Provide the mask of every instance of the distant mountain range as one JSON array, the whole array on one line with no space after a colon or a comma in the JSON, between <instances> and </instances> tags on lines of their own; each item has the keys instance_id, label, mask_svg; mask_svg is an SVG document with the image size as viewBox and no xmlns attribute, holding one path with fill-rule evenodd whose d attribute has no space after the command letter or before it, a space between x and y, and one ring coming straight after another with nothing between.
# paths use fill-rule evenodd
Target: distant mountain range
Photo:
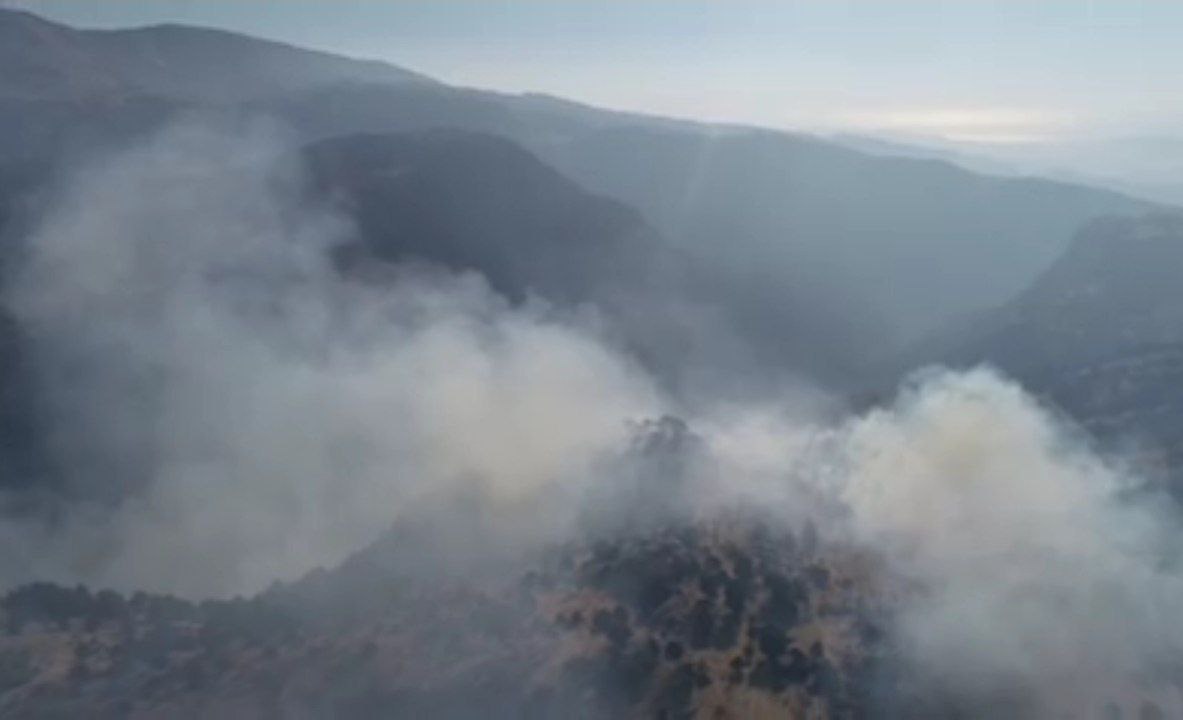
<instances>
[{"instance_id":1,"label":"distant mountain range","mask_svg":"<svg viewBox=\"0 0 1183 720\"><path fill-rule=\"evenodd\" d=\"M768 365L792 368L818 381L843 386L865 369L865 359L930 331L952 316L1004 302L1053 262L1078 226L1096 215L1149 212L1154 206L1116 193L1063 183L972 174L944 161L864 154L837 143L803 135L712 126L602 110L538 95L516 96L451 87L382 63L354 61L219 31L170 26L121 31L77 31L19 12L1 11L0 29L8 59L0 99L9 109L0 113L0 157L75 157L129 141L178 117L196 112L270 115L308 141L343 135L448 128L497 135L517 143L585 188L638 209L653 228L703 270L700 285L725 300L724 313Z\"/></svg>"},{"instance_id":2,"label":"distant mountain range","mask_svg":"<svg viewBox=\"0 0 1183 720\"><path fill-rule=\"evenodd\" d=\"M161 26L123 30L76 30L21 11L5 10L0 17L0 63L7 69L0 83L0 97L9 100L48 100L111 103L139 95L193 102L235 102L343 82L432 84L427 77L384 63L357 61L217 30L180 26Z\"/></svg>"}]
</instances>

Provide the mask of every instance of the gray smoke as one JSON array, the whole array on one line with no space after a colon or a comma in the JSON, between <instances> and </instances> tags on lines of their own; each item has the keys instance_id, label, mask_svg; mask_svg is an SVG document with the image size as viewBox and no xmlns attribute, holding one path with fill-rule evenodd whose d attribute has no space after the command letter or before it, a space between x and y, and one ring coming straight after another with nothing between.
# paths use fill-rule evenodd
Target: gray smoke
<instances>
[{"instance_id":1,"label":"gray smoke","mask_svg":"<svg viewBox=\"0 0 1183 720\"><path fill-rule=\"evenodd\" d=\"M869 548L899 583L897 634L905 663L933 691L990 703L1012 698L1034 717L1096 712L1103 702L1152 697L1163 707L1183 711L1177 680L1183 659L1183 582L1173 562L1178 546L1176 519L1119 464L1098 456L1072 428L1008 381L988 371L923 375L890 407L834 422L774 398L763 404L715 404L653 426L674 455L691 446L693 468L680 461L659 465L679 477L676 502L639 487L606 486L633 423L665 415L673 405L629 358L603 339L594 312L561 311L536 301L511 307L475 275L401 266L377 282L341 278L325 254L352 231L339 214L304 201L300 176L271 127L226 133L185 126L81 173L30 242L31 256L9 292L9 306L33 336L52 413L52 447L79 502L53 524L9 521L2 528L13 560L4 580L44 577L205 596L249 591L344 557L401 517L426 511L437 498L466 493L496 509L519 534L552 537L572 529L594 501L601 521L628 506L630 522L652 502L668 511L695 515L738 505L755 506L793 526L814 518L829 540Z\"/></svg>"},{"instance_id":2,"label":"gray smoke","mask_svg":"<svg viewBox=\"0 0 1183 720\"><path fill-rule=\"evenodd\" d=\"M10 292L10 307L33 336L53 419L52 454L61 461L71 493L94 502L76 505L50 534L34 537L18 556L30 559L38 576L205 595L255 590L355 551L425 496L470 490L504 504L526 502L545 486L578 476L601 449L625 437L627 420L656 412L658 399L630 363L597 342L594 328L580 329L575 318L559 323L540 302L512 309L475 276L403 267L381 284L347 281L333 270L325 251L348 235L349 225L325 207L302 207L300 173L287 162L273 129L258 126L240 135L191 126L172 130L146 147L99 164L80 175L31 242L31 257ZM112 511L106 500L131 494Z\"/></svg>"},{"instance_id":3,"label":"gray smoke","mask_svg":"<svg viewBox=\"0 0 1183 720\"><path fill-rule=\"evenodd\" d=\"M904 391L893 408L872 412L837 430L831 480L850 515L850 531L856 540L879 549L896 572L919 588L902 603L899 634L919 677L953 695L978 701L977 707L1023 708L1032 717L1098 716L1108 702L1126 703L1130 715L1149 697L1173 714L1182 710L1179 679L1183 661L1183 633L1172 619L1183 612L1183 579L1171 561L1178 551L1177 520L1168 515L1175 508L1166 498L1140 492L1139 481L1088 450L1081 437L1017 387L988 371L931 375Z\"/></svg>"}]
</instances>

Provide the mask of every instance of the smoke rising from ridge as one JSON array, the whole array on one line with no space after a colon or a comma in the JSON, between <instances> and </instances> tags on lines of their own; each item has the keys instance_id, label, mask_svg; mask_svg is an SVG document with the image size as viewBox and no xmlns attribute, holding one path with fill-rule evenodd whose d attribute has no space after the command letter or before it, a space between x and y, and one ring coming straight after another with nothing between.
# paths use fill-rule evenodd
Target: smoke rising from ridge
<instances>
[{"instance_id":1,"label":"smoke rising from ridge","mask_svg":"<svg viewBox=\"0 0 1183 720\"><path fill-rule=\"evenodd\" d=\"M1016 702L997 711L1002 716L1020 706L1036 717L1098 713L1106 702L1129 698L1133 688L1173 712L1179 711L1178 669L1183 658L1183 636L1170 619L1183 611L1183 578L1168 562L1178 551L1177 521L1166 514L1174 507L1166 498L1137 492L1136 481L1094 454L1075 435L1016 386L982 370L962 375L938 374L905 391L893 409L872 412L841 431L842 496L855 538L881 548L894 570L923 588L903 605L898 632L919 676L957 696Z\"/></svg>"},{"instance_id":2,"label":"smoke rising from ridge","mask_svg":"<svg viewBox=\"0 0 1183 720\"><path fill-rule=\"evenodd\" d=\"M428 510L433 499L461 493L507 511L519 533L549 537L571 531L587 502L603 502L602 513L649 508L634 494L605 492L607 460L625 451L630 422L665 415L675 406L637 366L599 334L594 313L557 309L535 301L512 307L476 276L400 265L379 281L342 278L327 253L352 232L345 217L305 199L299 172L270 127L226 134L190 125L81 173L30 242L30 255L9 289L9 306L31 335L48 402L52 450L75 502L51 523L11 520L0 527L21 567L3 567L6 581L40 577L204 595L247 592L346 556L400 517ZM1176 521L1121 468L1095 455L1062 421L1007 381L987 371L922 376L893 405L836 423L794 414L778 404L706 407L686 419L698 439L672 512L693 514L749 505L792 526L814 518L829 541L869 547L903 583L895 629L904 662L922 680L917 692L1016 704L1034 716L1087 710L1136 690L1176 709L1183 634L1174 630L1183 608L1183 582L1170 562L1177 548Z\"/></svg>"},{"instance_id":3,"label":"smoke rising from ridge","mask_svg":"<svg viewBox=\"0 0 1183 720\"><path fill-rule=\"evenodd\" d=\"M266 129L257 128L244 139L189 126L169 132L148 147L93 168L75 185L31 242L31 257L11 289L11 307L33 336L52 417L52 453L61 460L70 492L97 500L89 514L73 509L62 538L65 568L45 571L128 588L139 586L200 594L248 591L342 557L369 541L418 496L469 490L513 503L564 476L577 474L600 447L624 434L624 419L653 412L657 400L630 365L585 334L549 319L543 305L511 309L477 277L405 268L380 286L341 279L325 252L348 233L348 224L325 208L298 206L300 179ZM132 491L112 517L98 502Z\"/></svg>"}]
</instances>

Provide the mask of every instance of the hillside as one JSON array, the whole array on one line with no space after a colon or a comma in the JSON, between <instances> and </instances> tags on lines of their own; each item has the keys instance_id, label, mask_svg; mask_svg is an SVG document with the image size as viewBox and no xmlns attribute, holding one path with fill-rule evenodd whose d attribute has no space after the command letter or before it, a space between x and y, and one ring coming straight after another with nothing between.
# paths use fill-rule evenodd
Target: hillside
<instances>
[{"instance_id":1,"label":"hillside","mask_svg":"<svg viewBox=\"0 0 1183 720\"><path fill-rule=\"evenodd\" d=\"M870 155L807 136L755 131L680 132L636 127L605 130L574 138L548 155L559 168L589 187L628 201L645 211L668 236L680 239L691 251L749 280L767 303L787 305L799 294L798 303L829 308L838 316L859 314L873 307L880 315L886 340L906 338L930 328L951 314L994 305L1011 298L1057 257L1078 225L1095 215L1128 213L1147 206L1114 193L1037 179L1018 179L975 174L944 161Z\"/></svg>"},{"instance_id":2,"label":"hillside","mask_svg":"<svg viewBox=\"0 0 1183 720\"><path fill-rule=\"evenodd\" d=\"M419 269L425 275L472 274L473 287L487 283L496 292L497 308L533 303L554 313L595 313L604 331L672 383L689 339L681 318L662 310L690 302L678 277L680 260L637 212L615 201L589 193L514 144L496 136L441 130L333 138L283 153L299 178L292 202L305 203L340 222L344 234L316 252L331 254L332 267L348 281L388 288L402 271ZM69 374L54 376L52 352L31 339L7 304L0 312L0 461L0 505L26 507L31 496L70 501L73 490L90 497L94 487L107 486L135 489L140 484L126 477L91 478L84 486L63 489L52 479L54 461L41 451L54 429L39 422L46 399ZM9 276L19 274L30 251L29 242L68 179L32 166L0 163L0 237L5 239L0 265ZM140 201L147 212L163 201L147 193ZM215 168L212 173L230 178L231 169Z\"/></svg>"},{"instance_id":3,"label":"hillside","mask_svg":"<svg viewBox=\"0 0 1183 720\"><path fill-rule=\"evenodd\" d=\"M1108 218L1091 223L1078 233L1068 251L1018 297L998 308L953 325L917 346L896 365L902 369L933 361L962 368L984 363L999 367L1054 403L1107 443L1146 457L1151 468L1179 479L1183 461L1183 397L1178 390L1183 374L1183 287L1178 282L1176 269L1183 265L1183 217L1168 214L1129 218Z\"/></svg>"},{"instance_id":4,"label":"hillside","mask_svg":"<svg viewBox=\"0 0 1183 720\"><path fill-rule=\"evenodd\" d=\"M513 97L455 89L354 86L322 89L261 105L311 136L439 126L456 127L508 136L587 189L639 209L648 221L696 264L709 270L701 285L730 302L730 321L747 336L761 338L757 349L768 366L787 365L842 387L867 369L863 360L933 329L949 317L1005 302L1045 269L1063 250L1078 226L1100 215L1145 212L1154 206L1110 191L1032 178L1006 178L972 173L947 162L866 154L810 136L737 128L712 127L616 113L529 96Z\"/></svg>"},{"instance_id":5,"label":"hillside","mask_svg":"<svg viewBox=\"0 0 1183 720\"><path fill-rule=\"evenodd\" d=\"M625 538L557 547L530 569L438 578L397 568L415 537L397 533L333 571L322 571L249 600L194 603L139 594L131 598L37 584L15 591L0 603L5 629L0 644L4 691L0 704L6 718L67 717L84 711L91 717L259 717L298 709L321 716L393 715L450 718L487 717L775 717L803 713L820 718L865 716L882 637L859 558L826 555L763 527L725 522L652 531Z\"/></svg>"},{"instance_id":6,"label":"hillside","mask_svg":"<svg viewBox=\"0 0 1183 720\"><path fill-rule=\"evenodd\" d=\"M419 133L352 136L321 141L306 149L305 158L318 197L339 199L356 225L359 239L371 255L389 262L413 258L435 262L455 270L479 270L500 293L519 301L531 292L558 302L576 303L607 295L608 288L653 279L663 242L635 211L612 200L592 195L512 143L495 136L441 130Z\"/></svg>"}]
</instances>

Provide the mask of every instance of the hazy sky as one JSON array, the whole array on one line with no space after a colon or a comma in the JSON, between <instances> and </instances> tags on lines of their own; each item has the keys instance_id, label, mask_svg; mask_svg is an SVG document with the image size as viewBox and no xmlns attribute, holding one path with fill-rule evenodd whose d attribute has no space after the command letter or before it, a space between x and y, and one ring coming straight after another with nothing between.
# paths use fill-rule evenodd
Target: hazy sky
<instances>
[{"instance_id":1,"label":"hazy sky","mask_svg":"<svg viewBox=\"0 0 1183 720\"><path fill-rule=\"evenodd\" d=\"M171 21L217 26L357 56L382 58L453 83L514 91L542 91L610 107L783 127L910 133L962 140L1017 141L1079 135L1174 134L1183 116L1183 3L1170 0L800 0L792 2L633 0L412 1L344 0L15 0L8 2L75 25L108 27Z\"/></svg>"}]
</instances>

